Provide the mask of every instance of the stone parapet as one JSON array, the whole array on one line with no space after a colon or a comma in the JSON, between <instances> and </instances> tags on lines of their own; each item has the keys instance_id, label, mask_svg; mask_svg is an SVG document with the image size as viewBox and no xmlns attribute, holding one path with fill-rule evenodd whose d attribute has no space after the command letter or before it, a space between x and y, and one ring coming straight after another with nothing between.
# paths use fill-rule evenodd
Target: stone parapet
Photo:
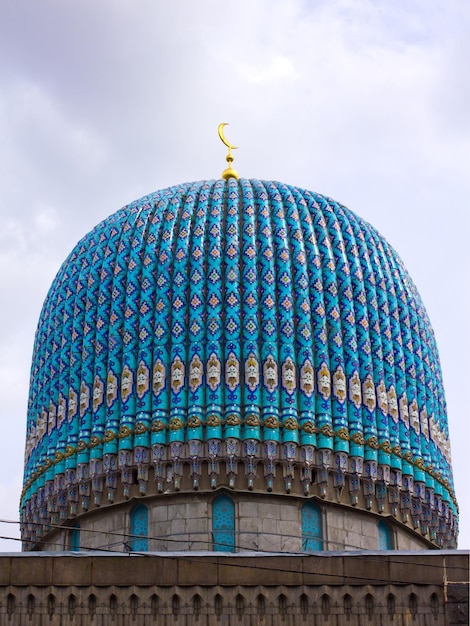
<instances>
[{"instance_id":1,"label":"stone parapet","mask_svg":"<svg viewBox=\"0 0 470 626\"><path fill-rule=\"evenodd\" d=\"M267 626L307 624L332 626L344 619L352 626L370 622L400 626L411 623L448 626L468 623L469 553L461 551L421 552L315 553L310 555L258 554L221 555L212 553L149 553L145 556L126 556L121 554L49 553L0 555L0 625L19 626L25 623L80 626L92 624L120 626L138 620L138 624L181 625L188 626L217 624L247 626L260 623Z\"/></svg>"}]
</instances>

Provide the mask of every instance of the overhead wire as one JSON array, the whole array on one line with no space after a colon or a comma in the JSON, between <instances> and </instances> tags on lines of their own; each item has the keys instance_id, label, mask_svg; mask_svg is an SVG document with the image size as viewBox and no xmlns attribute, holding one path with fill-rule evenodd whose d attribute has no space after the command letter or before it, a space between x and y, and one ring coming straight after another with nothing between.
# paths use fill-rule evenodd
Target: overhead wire
<instances>
[{"instance_id":1,"label":"overhead wire","mask_svg":"<svg viewBox=\"0 0 470 626\"><path fill-rule=\"evenodd\" d=\"M111 532L105 534L122 537L121 541L105 546L91 546L81 545L79 552L96 552L117 555L137 556L148 558L176 558L200 564L206 563L206 559L200 555L192 554L190 550L174 551L178 554L165 554L166 551L149 551L133 550L129 542L135 539L143 539L181 543L181 538L172 538L164 536L146 536L115 532ZM247 548L237 543L234 548L242 552L244 557L253 551L253 558L260 554L282 558L283 556L316 557L324 557L335 556L339 553L332 554L327 551L306 552L302 551L274 552L263 549ZM408 560L407 565L446 570L458 570L462 567L448 564L437 564L433 563L425 564L421 562ZM393 584L418 584L415 573L409 581L403 580L403 576L396 580L374 576L374 580L382 583ZM366 557L369 562L383 562L383 554L378 555L373 551L369 551L359 548L360 556ZM244 566L242 558L235 563L230 562L231 567L247 568L263 571L273 571L270 567L250 564ZM344 573L341 575L349 580L362 581L370 581L371 577ZM208 551L208 556L237 557L237 552ZM390 558L393 551L387 551L387 559L388 563L403 565L403 559L396 559ZM287 569L277 567L288 573L303 573L314 574L314 571L308 572L298 568ZM48 540L46 545L63 548L63 544ZM320 572L326 578L337 578L337 573ZM94 529L80 529L81 532L103 534L102 532ZM64 530L75 530L75 526L58 526L53 527ZM0 523L21 524L17 521L0 519ZM348 552L353 557L359 554L351 550L345 550L343 556L347 556ZM21 538L0 536L0 539L9 539L21 542ZM112 546L123 546L126 550L121 552L112 549ZM57 556L68 554L75 551L58 551ZM39 545L46 542L40 539L35 544ZM28 553L34 556L34 550ZM268 533L273 536L277 533ZM348 546L352 549L356 546Z\"/></svg>"}]
</instances>

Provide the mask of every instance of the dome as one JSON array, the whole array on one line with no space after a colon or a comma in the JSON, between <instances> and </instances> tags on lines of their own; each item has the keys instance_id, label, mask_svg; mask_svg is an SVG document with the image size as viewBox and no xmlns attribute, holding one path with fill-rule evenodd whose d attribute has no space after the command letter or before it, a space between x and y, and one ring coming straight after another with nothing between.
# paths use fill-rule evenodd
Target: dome
<instances>
[{"instance_id":1,"label":"dome","mask_svg":"<svg viewBox=\"0 0 470 626\"><path fill-rule=\"evenodd\" d=\"M54 527L97 509L103 511L131 499L162 499L168 494L207 494L222 488L225 493L267 493L333 503L347 509L385 515L439 547L456 546L457 511L453 488L446 407L435 337L420 297L398 254L371 225L331 198L277 182L231 178L182 184L140 198L103 221L78 243L56 276L45 301L35 339L28 410L24 488L21 501L22 533L27 547L32 547Z\"/></svg>"}]
</instances>

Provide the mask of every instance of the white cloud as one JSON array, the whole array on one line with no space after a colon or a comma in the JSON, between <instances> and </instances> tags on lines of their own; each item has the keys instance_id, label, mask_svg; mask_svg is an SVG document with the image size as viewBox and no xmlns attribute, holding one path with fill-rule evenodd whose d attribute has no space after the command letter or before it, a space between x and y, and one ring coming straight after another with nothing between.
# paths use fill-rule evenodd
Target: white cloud
<instances>
[{"instance_id":1,"label":"white cloud","mask_svg":"<svg viewBox=\"0 0 470 626\"><path fill-rule=\"evenodd\" d=\"M249 83L262 84L280 81L291 80L296 79L296 72L292 63L288 58L276 56L267 65L252 65L245 63L238 64L238 71L241 78Z\"/></svg>"},{"instance_id":2,"label":"white cloud","mask_svg":"<svg viewBox=\"0 0 470 626\"><path fill-rule=\"evenodd\" d=\"M11 522L18 521L18 494L21 490L22 484L22 478L20 474L11 475L8 483L0 482L0 552L21 552L21 541L19 541L20 533L19 524Z\"/></svg>"}]
</instances>

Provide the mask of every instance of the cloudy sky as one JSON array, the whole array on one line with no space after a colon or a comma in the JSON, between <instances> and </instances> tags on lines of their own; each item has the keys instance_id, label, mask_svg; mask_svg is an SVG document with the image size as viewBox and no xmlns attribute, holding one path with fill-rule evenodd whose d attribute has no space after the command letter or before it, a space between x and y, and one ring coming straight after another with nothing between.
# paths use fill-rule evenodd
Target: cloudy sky
<instances>
[{"instance_id":1,"label":"cloudy sky","mask_svg":"<svg viewBox=\"0 0 470 626\"><path fill-rule=\"evenodd\" d=\"M440 350L447 396L456 487L461 513L460 548L470 548L469 436L469 355L470 97L470 2L463 0L239 0L230 3L219 0L80 0L4 1L0 3L0 364L0 519L17 521L21 485L29 370L35 327L46 292L60 265L75 243L99 221L141 195L180 182L218 177L225 166L225 149L217 137L217 124L228 121L227 138L238 146L235 165L242 176L279 180L332 196L374 224L401 255L421 294L433 324ZM0 522L1 537L18 537L18 524ZM0 551L20 550L19 542L0 539Z\"/></svg>"}]
</instances>

